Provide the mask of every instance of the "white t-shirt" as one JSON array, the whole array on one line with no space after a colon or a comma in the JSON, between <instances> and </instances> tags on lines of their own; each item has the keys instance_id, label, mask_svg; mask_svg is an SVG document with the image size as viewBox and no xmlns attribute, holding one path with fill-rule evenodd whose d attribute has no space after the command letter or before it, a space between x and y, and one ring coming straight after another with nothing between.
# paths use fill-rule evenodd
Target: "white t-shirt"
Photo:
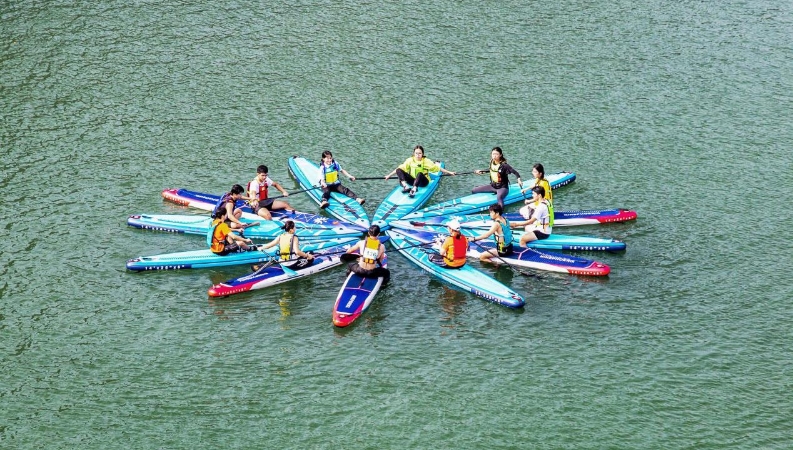
<instances>
[{"instance_id":1,"label":"white t-shirt","mask_svg":"<svg viewBox=\"0 0 793 450\"><path fill-rule=\"evenodd\" d=\"M259 193L260 189L260 184L257 177L249 183L248 188L249 193L254 191L254 196L258 201L260 197ZM273 186L274 182L267 176L264 181L263 184L269 188L269 187ZM268 192L268 198L269 196L269 190Z\"/></svg>"},{"instance_id":2,"label":"white t-shirt","mask_svg":"<svg viewBox=\"0 0 793 450\"><path fill-rule=\"evenodd\" d=\"M550 227L550 216L548 207L545 202L541 202L535 206L534 212L532 216L536 221L531 224L526 226L526 231L538 230L546 234L552 234L552 227Z\"/></svg>"}]
</instances>

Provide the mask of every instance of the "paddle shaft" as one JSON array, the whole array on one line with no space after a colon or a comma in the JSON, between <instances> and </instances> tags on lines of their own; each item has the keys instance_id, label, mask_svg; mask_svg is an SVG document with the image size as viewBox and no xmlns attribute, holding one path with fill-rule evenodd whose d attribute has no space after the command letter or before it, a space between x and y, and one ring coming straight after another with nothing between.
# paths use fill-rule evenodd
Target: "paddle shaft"
<instances>
[{"instance_id":1,"label":"paddle shaft","mask_svg":"<svg viewBox=\"0 0 793 450\"><path fill-rule=\"evenodd\" d=\"M522 275L530 277L536 277L536 275L525 272L516 266L511 264L501 257L496 253L495 257L515 271ZM483 247L475 241L469 241L472 243L478 247L478 248L484 252L489 252L489 250Z\"/></svg>"},{"instance_id":2,"label":"paddle shaft","mask_svg":"<svg viewBox=\"0 0 793 450\"><path fill-rule=\"evenodd\" d=\"M385 177L359 177L361 178L356 177L356 181L359 180L385 180ZM439 176L449 176L466 175L475 173L472 171L467 171L469 172L457 172L453 175L444 173Z\"/></svg>"}]
</instances>

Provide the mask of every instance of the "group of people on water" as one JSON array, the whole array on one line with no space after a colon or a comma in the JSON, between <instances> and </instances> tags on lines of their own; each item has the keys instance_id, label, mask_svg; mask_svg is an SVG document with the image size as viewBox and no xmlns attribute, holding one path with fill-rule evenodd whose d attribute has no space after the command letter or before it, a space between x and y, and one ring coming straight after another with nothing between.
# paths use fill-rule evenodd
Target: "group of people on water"
<instances>
[{"instance_id":1,"label":"group of people on water","mask_svg":"<svg viewBox=\"0 0 793 450\"><path fill-rule=\"evenodd\" d=\"M512 228L525 228L519 245L525 248L530 241L548 238L552 234L553 218L552 192L542 164L535 164L532 169L533 181L525 186L518 171L508 164L501 147L493 147L488 170L474 170L474 174L490 174L490 183L472 188L472 193L495 193L497 202L488 209L493 223L489 230L469 239L462 234L460 221L454 220L447 222L449 233L437 255L433 255L432 262L447 268L461 268L465 263L469 244L480 246L477 242L492 236L497 246L480 252L480 260L488 262L514 253ZM276 198L288 197L289 193L280 184L269 177L267 165L259 165L255 178L248 183L247 196L244 188L237 183L220 198L212 213L213 221L209 239L211 252L221 255L258 248L250 240L232 231L241 231L253 224L240 221L242 210L235 205L243 199L258 216L265 220L272 220L272 210L295 210L287 202ZM419 188L428 186L430 174L458 175L426 157L423 146L417 144L409 158L383 178L387 180L396 174L403 191L413 198ZM357 252L360 256L348 269L365 277L388 277L388 269L384 267L385 249L379 238L381 227L374 225L369 228L366 237L347 250L348 255ZM330 151L324 151L321 156L319 186L322 190L320 209L328 208L332 191L353 198L362 206L366 201L341 183L340 174L347 176L352 182L356 179L336 162ZM283 233L270 242L259 247L264 250L278 245L280 260L294 262L289 269L305 268L313 262L314 256L301 250L293 220L286 220L282 228ZM519 213L527 220L510 222L504 215L504 201L510 189L509 174L515 175L522 194L531 191L532 199L526 199ZM282 195L278 197L269 197L270 188L277 189Z\"/></svg>"}]
</instances>

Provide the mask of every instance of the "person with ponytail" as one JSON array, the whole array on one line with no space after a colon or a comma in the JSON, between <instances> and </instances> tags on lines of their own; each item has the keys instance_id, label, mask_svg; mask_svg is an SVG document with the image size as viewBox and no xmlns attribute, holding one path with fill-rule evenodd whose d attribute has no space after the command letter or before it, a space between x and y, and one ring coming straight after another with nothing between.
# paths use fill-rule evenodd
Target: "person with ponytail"
<instances>
[{"instance_id":1,"label":"person with ponytail","mask_svg":"<svg viewBox=\"0 0 793 450\"><path fill-rule=\"evenodd\" d=\"M292 264L285 266L289 269L295 270L310 266L314 260L314 256L301 250L299 240L295 233L295 222L291 220L286 220L281 228L284 232L270 242L260 248L267 249L275 246L279 246L279 260L283 262L290 262L294 261ZM254 272L259 267L253 266Z\"/></svg>"},{"instance_id":2,"label":"person with ponytail","mask_svg":"<svg viewBox=\"0 0 793 450\"><path fill-rule=\"evenodd\" d=\"M544 188L545 196L545 200L552 202L553 196L549 181L545 177L544 165L538 163L533 166L532 171L534 178L531 183L527 183L527 186L520 192L524 194L536 186L540 186ZM529 219L532 215L534 210L538 204L532 199L523 200L525 205L519 211L522 216L526 219Z\"/></svg>"},{"instance_id":3,"label":"person with ponytail","mask_svg":"<svg viewBox=\"0 0 793 450\"><path fill-rule=\"evenodd\" d=\"M473 194L480 193L495 193L497 197L497 202L503 209L504 205L504 198L508 195L510 184L508 177L509 174L514 174L520 187L524 186L523 185L520 174L508 164L506 158L504 158L502 149L499 147L494 147L491 151L491 158L489 170L479 170L473 171L477 174L482 174L489 173L490 177L490 184L475 187L472 191Z\"/></svg>"},{"instance_id":4,"label":"person with ponytail","mask_svg":"<svg viewBox=\"0 0 793 450\"><path fill-rule=\"evenodd\" d=\"M339 165L334 159L331 151L323 151L320 166L320 177L319 182L323 192L320 208L328 208L331 192L336 192L354 199L361 205L365 204L365 199L359 197L347 187L343 186L339 180L339 174L345 174L351 181L355 181L355 177L350 174Z\"/></svg>"}]
</instances>

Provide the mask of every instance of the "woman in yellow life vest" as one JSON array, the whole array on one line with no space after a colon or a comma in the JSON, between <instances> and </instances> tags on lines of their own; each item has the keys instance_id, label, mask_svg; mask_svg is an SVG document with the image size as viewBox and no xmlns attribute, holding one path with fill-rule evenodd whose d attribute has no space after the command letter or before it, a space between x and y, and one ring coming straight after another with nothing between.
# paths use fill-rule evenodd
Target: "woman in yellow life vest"
<instances>
[{"instance_id":1,"label":"woman in yellow life vest","mask_svg":"<svg viewBox=\"0 0 793 450\"><path fill-rule=\"evenodd\" d=\"M532 188L532 201L537 204L531 216L528 220L520 222L513 222L513 226L518 227L525 226L525 233L521 236L520 245L526 247L528 243L535 240L546 239L552 234L553 220L553 203L544 199L545 189L541 186L536 186Z\"/></svg>"},{"instance_id":2,"label":"woman in yellow life vest","mask_svg":"<svg viewBox=\"0 0 793 450\"><path fill-rule=\"evenodd\" d=\"M281 228L285 231L272 241L264 245L261 249L268 249L275 246L279 246L279 260L282 262L295 262L285 267L291 269L298 269L306 267L312 264L314 260L314 256L304 252L300 249L299 240L295 233L295 223L291 220L287 220Z\"/></svg>"},{"instance_id":3,"label":"woman in yellow life vest","mask_svg":"<svg viewBox=\"0 0 793 450\"><path fill-rule=\"evenodd\" d=\"M339 179L340 174L346 175L351 181L355 181L355 177L350 174L339 165L334 159L331 151L323 151L320 166L320 178L319 182L323 192L320 207L323 209L329 207L329 201L331 196L331 192L336 192L354 199L361 205L365 204L365 199L359 197L352 191L348 188L342 185Z\"/></svg>"},{"instance_id":4,"label":"woman in yellow life vest","mask_svg":"<svg viewBox=\"0 0 793 450\"><path fill-rule=\"evenodd\" d=\"M476 187L472 191L472 193L495 193L497 197L497 202L503 209L504 205L504 198L508 195L510 184L508 177L509 174L514 174L520 187L524 186L523 185L520 174L508 164L506 160L503 156L503 150L499 147L494 147L491 151L491 158L489 170L475 170L474 173L479 174L489 173L490 177L490 184Z\"/></svg>"},{"instance_id":5,"label":"woman in yellow life vest","mask_svg":"<svg viewBox=\"0 0 793 450\"><path fill-rule=\"evenodd\" d=\"M441 167L433 161L425 157L422 145L417 145L413 151L413 156L406 159L404 163L385 176L385 180L388 180L391 176L396 175L400 182L403 188L403 193L409 192L409 196L413 197L419 187L426 187L429 183L429 173L436 173L439 171L449 175L455 175L455 172L449 171Z\"/></svg>"},{"instance_id":6,"label":"woman in yellow life vest","mask_svg":"<svg viewBox=\"0 0 793 450\"><path fill-rule=\"evenodd\" d=\"M541 186L545 189L546 200L553 201L553 195L549 181L545 177L544 165L537 163L532 167L532 173L534 178L525 188L521 190L521 193L525 195L525 193L535 186ZM529 219L532 215L534 210L537 206L532 199L527 199L523 201L526 206L521 208L519 212L525 219Z\"/></svg>"},{"instance_id":7,"label":"woman in yellow life vest","mask_svg":"<svg viewBox=\"0 0 793 450\"><path fill-rule=\"evenodd\" d=\"M372 225L369 229L366 237L348 249L346 253L351 254L357 251L360 255L357 261L352 263L348 267L348 273L353 272L363 277L370 278L374 278L383 277L386 283L390 278L390 271L384 265L384 261L386 257L384 245L379 241L380 229L379 225Z\"/></svg>"},{"instance_id":8,"label":"woman in yellow life vest","mask_svg":"<svg viewBox=\"0 0 793 450\"><path fill-rule=\"evenodd\" d=\"M457 269L463 267L466 262L466 258L468 247L468 241L466 237L461 234L461 226L458 220L450 220L447 224L450 234L445 240L439 252L440 258L430 258L431 261L443 267L451 269Z\"/></svg>"},{"instance_id":9,"label":"woman in yellow life vest","mask_svg":"<svg viewBox=\"0 0 793 450\"><path fill-rule=\"evenodd\" d=\"M215 212L211 230L208 238L210 246L210 250L215 254L222 256L235 252L249 251L250 247L246 244L252 244L252 241L233 233L229 224L231 223L225 209L219 209Z\"/></svg>"},{"instance_id":10,"label":"woman in yellow life vest","mask_svg":"<svg viewBox=\"0 0 793 450\"><path fill-rule=\"evenodd\" d=\"M511 228L513 226L507 218L503 217L503 211L502 207L496 204L490 206L489 211L490 216L494 223L487 232L472 238L472 242L482 240L492 235L495 241L496 247L480 253L480 261L485 262L491 261L495 257L501 257L510 255L514 252L513 243L513 236Z\"/></svg>"}]
</instances>

